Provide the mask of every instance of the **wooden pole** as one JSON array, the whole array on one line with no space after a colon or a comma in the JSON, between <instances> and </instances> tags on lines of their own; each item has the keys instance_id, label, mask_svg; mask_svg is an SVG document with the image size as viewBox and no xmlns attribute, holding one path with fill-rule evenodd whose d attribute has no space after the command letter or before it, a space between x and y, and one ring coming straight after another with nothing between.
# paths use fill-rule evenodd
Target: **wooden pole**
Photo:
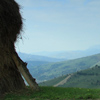
<instances>
[{"instance_id":1,"label":"wooden pole","mask_svg":"<svg viewBox=\"0 0 100 100\"><path fill-rule=\"evenodd\" d=\"M33 90L39 90L39 87L35 80L30 73L26 66L27 66L27 63L22 61L19 56L18 56L16 52L12 55L12 57L18 69L27 82L29 85Z\"/></svg>"}]
</instances>

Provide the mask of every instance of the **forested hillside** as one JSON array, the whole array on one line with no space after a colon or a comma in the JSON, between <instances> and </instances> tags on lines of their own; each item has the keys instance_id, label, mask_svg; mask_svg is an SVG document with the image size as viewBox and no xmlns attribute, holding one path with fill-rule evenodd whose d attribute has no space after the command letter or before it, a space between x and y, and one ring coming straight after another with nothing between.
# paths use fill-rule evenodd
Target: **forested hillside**
<instances>
[{"instance_id":1,"label":"forested hillside","mask_svg":"<svg viewBox=\"0 0 100 100\"><path fill-rule=\"evenodd\" d=\"M67 78L69 75L65 75L51 80L44 82L40 83L40 85L45 86L54 86L59 83L61 83L57 86L60 87L72 87L87 88L100 88L100 66L96 65L96 66L85 70L79 71L75 73L71 74L70 75L71 76L65 83L63 82L65 78Z\"/></svg>"},{"instance_id":2,"label":"forested hillside","mask_svg":"<svg viewBox=\"0 0 100 100\"><path fill-rule=\"evenodd\" d=\"M93 66L99 62L100 60L100 54L98 54L90 56L77 59L73 60L59 62L46 64L41 65L37 66L33 66L31 61L31 66L29 66L29 69L33 77L34 76L37 80L38 82L46 80L49 80L54 78L57 77L68 74L82 70L89 68Z\"/></svg>"}]
</instances>

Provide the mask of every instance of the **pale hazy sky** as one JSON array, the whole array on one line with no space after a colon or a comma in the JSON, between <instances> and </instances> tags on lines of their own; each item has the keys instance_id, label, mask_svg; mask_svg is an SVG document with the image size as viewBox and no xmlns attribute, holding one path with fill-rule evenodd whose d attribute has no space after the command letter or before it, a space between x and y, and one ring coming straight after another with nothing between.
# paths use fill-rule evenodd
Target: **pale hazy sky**
<instances>
[{"instance_id":1,"label":"pale hazy sky","mask_svg":"<svg viewBox=\"0 0 100 100\"><path fill-rule=\"evenodd\" d=\"M28 53L38 52L43 51L60 51L79 50L83 50L87 49L92 46L100 44L100 0L16 0L21 6L21 13L24 19L24 26L22 34L23 39L18 41L16 44L17 51Z\"/></svg>"}]
</instances>

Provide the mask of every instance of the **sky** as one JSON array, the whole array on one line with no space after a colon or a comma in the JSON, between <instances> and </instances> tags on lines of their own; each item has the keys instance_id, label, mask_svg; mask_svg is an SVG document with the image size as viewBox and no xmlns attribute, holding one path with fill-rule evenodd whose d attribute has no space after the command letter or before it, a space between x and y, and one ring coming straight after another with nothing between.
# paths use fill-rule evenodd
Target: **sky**
<instances>
[{"instance_id":1,"label":"sky","mask_svg":"<svg viewBox=\"0 0 100 100\"><path fill-rule=\"evenodd\" d=\"M16 2L18 2L21 7L20 11L23 18L23 24L24 22L22 34L22 39L19 39L16 43L16 50L19 52L30 53L46 51L52 52L50 51L65 51L84 50L89 48L92 46L99 45L100 43L100 0L16 0Z\"/></svg>"}]
</instances>

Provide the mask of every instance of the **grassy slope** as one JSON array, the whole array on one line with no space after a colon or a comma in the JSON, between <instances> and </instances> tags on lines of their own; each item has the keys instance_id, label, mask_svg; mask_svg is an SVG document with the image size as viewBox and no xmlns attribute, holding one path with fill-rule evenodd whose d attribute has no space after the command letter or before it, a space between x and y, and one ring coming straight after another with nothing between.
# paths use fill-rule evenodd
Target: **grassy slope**
<instances>
[{"instance_id":1,"label":"grassy slope","mask_svg":"<svg viewBox=\"0 0 100 100\"><path fill-rule=\"evenodd\" d=\"M89 68L94 65L100 61L100 54L95 55L91 56L90 56L77 59L73 60L66 61L60 62L55 63L45 64L41 66L33 66L30 71L33 77L34 76L37 80L41 80L41 81L45 80L49 80L59 76L75 72L77 72L77 71ZM32 69L33 67L33 71Z\"/></svg>"},{"instance_id":2,"label":"grassy slope","mask_svg":"<svg viewBox=\"0 0 100 100\"><path fill-rule=\"evenodd\" d=\"M89 88L100 88L100 66L95 66L95 67L80 71L73 74L71 78L67 81L68 82L59 87L74 87ZM63 76L50 80L39 84L39 85L44 86L52 86L58 83L63 80L63 79L67 77L67 75Z\"/></svg>"},{"instance_id":3,"label":"grassy slope","mask_svg":"<svg viewBox=\"0 0 100 100\"><path fill-rule=\"evenodd\" d=\"M55 87L57 88L51 87L40 87L40 91L36 92L34 92L30 89L24 90L19 92L7 94L5 95L4 100L67 100L71 99L75 100L79 99L77 100L83 99L81 100L93 99L91 100L96 99L100 99L100 89L90 89L74 88L65 88Z\"/></svg>"},{"instance_id":4,"label":"grassy slope","mask_svg":"<svg viewBox=\"0 0 100 100\"><path fill-rule=\"evenodd\" d=\"M69 75L63 75L65 76L61 76L57 78L55 78L51 80L45 81L38 84L41 86L52 86L58 83L67 77Z\"/></svg>"},{"instance_id":5,"label":"grassy slope","mask_svg":"<svg viewBox=\"0 0 100 100\"><path fill-rule=\"evenodd\" d=\"M98 67L99 66L96 67L82 71L76 73L71 77L67 83L62 86L64 87L78 87L85 88L83 87L88 88L100 88L100 66Z\"/></svg>"}]
</instances>

